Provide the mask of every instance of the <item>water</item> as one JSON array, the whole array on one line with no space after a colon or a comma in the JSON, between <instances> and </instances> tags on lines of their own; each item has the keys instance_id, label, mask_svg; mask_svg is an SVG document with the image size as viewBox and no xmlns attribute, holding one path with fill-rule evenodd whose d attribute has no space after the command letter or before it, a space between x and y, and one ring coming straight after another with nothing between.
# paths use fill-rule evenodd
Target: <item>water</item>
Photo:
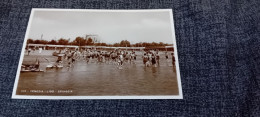
<instances>
[{"instance_id":1,"label":"water","mask_svg":"<svg viewBox=\"0 0 260 117\"><path fill-rule=\"evenodd\" d=\"M86 62L81 60L76 62L73 68L68 69L67 67L60 69L50 69L46 70L45 67L48 63L41 59L41 68L45 70L45 72L30 72L20 73L20 77L17 90L17 95L43 95L64 96L71 95L80 96L84 96L119 95L178 95L178 86L175 69L171 66L167 66L166 59L161 59L160 67L145 67L142 63L140 56L135 63L137 64L124 64L123 69L119 69L113 64L107 64L103 63L101 64L91 63L87 64ZM25 60L29 60L29 58L34 58L39 57L31 55L24 58ZM53 56L49 56L50 59Z\"/></svg>"}]
</instances>

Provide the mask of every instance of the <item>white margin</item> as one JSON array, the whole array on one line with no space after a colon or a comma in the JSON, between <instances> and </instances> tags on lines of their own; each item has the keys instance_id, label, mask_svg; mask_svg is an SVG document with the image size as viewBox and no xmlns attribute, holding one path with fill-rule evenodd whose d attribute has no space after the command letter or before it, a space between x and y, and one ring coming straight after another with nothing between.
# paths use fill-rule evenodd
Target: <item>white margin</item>
<instances>
[{"instance_id":1,"label":"white margin","mask_svg":"<svg viewBox=\"0 0 260 117\"><path fill-rule=\"evenodd\" d=\"M96 9L54 9L36 8L32 8L27 28L22 50L21 53L15 81L13 90L12 95L12 99L52 99L56 100L65 99L183 99L182 86L181 82L179 64L177 51L177 47L175 33L174 23L172 9L150 9L134 10L128 9L130 10L116 10L110 9L112 10ZM30 31L32 19L35 11L68 11L87 12L164 12L168 11L169 12L172 34L174 49L174 55L176 59L176 70L178 85L178 89L179 95L172 95L148 96L137 96L139 95L133 96L85 96L45 96L25 95L16 95L17 87L19 79L21 66L24 57L24 53L27 40Z\"/></svg>"}]
</instances>

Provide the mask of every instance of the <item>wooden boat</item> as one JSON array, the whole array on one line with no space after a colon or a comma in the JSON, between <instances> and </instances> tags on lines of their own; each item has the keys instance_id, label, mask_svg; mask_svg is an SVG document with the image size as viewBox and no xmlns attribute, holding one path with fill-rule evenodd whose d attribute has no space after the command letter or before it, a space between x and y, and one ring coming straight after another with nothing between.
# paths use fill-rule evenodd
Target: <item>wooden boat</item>
<instances>
[{"instance_id":1,"label":"wooden boat","mask_svg":"<svg viewBox=\"0 0 260 117\"><path fill-rule=\"evenodd\" d=\"M63 62L62 57L63 59L64 54L58 54L57 57L58 57L56 62L50 62L50 61L46 59L49 63L46 67L46 69L55 68L63 68Z\"/></svg>"},{"instance_id":2,"label":"wooden boat","mask_svg":"<svg viewBox=\"0 0 260 117\"><path fill-rule=\"evenodd\" d=\"M35 64L22 64L20 72L45 72L39 68L40 64L38 60L37 59Z\"/></svg>"}]
</instances>

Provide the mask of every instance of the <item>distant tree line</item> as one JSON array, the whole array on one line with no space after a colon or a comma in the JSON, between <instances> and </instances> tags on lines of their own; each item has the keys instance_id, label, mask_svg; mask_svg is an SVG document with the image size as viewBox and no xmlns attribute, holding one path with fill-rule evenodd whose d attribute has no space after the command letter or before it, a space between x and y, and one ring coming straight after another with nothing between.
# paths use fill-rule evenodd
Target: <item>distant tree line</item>
<instances>
[{"instance_id":1,"label":"distant tree line","mask_svg":"<svg viewBox=\"0 0 260 117\"><path fill-rule=\"evenodd\" d=\"M71 39L67 39L61 38L57 40L54 40L54 39L50 41L45 40L41 40L37 39L36 40L30 39L27 40L27 44L43 44L60 45L69 45L86 46L103 46L120 47L147 47L152 46L150 47L159 46L167 46L171 45L166 43L160 42L158 43L154 42L150 43L146 42L141 42L133 44L132 44L127 40L122 40L121 42L112 44L103 43L97 42L91 38L86 39L82 37L77 37L72 41L69 40Z\"/></svg>"}]
</instances>

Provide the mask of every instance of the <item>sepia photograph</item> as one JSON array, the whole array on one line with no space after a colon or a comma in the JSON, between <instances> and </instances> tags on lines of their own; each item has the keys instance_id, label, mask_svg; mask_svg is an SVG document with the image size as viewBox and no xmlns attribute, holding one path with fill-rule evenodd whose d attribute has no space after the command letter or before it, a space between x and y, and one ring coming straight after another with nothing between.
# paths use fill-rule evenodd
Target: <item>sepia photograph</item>
<instances>
[{"instance_id":1,"label":"sepia photograph","mask_svg":"<svg viewBox=\"0 0 260 117\"><path fill-rule=\"evenodd\" d=\"M13 99L183 99L180 74L172 9L136 10L100 10L78 9L47 9L33 8L30 17L27 28L21 53L12 96Z\"/></svg>"}]
</instances>

